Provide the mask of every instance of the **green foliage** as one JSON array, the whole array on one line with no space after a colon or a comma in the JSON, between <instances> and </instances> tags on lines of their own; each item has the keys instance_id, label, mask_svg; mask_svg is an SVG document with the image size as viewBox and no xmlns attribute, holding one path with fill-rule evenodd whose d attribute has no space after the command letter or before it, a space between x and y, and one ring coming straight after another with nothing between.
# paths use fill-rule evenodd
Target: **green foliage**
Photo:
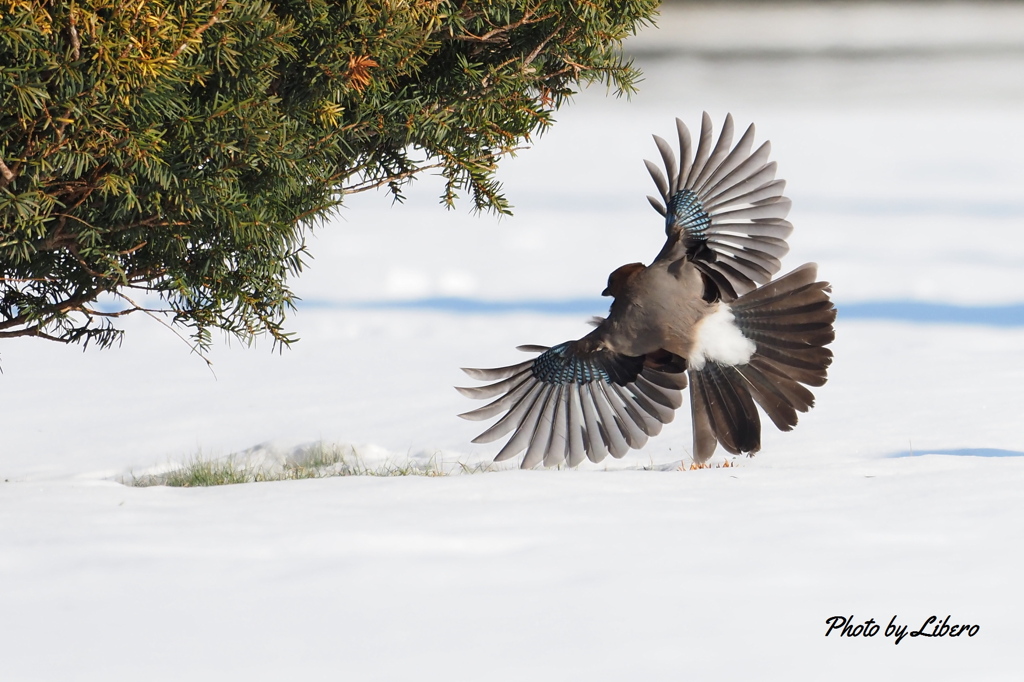
<instances>
[{"instance_id":1,"label":"green foliage","mask_svg":"<svg viewBox=\"0 0 1024 682\"><path fill-rule=\"evenodd\" d=\"M0 0L0 338L24 335L107 346L121 338L114 318L153 307L188 329L201 349L210 344L210 330L219 328L246 341L267 332L280 344L292 341L281 325L294 300L287 279L302 270L305 233L350 193L385 186L399 198L403 183L424 170L435 169L447 180L442 200L450 206L460 193L468 193L476 209L509 210L494 175L498 160L552 124L552 113L584 83L599 82L630 92L638 74L618 53L620 41L650 19L658 1L576 2L557 0L375 0L344 2L329 0Z\"/></svg>"}]
</instances>

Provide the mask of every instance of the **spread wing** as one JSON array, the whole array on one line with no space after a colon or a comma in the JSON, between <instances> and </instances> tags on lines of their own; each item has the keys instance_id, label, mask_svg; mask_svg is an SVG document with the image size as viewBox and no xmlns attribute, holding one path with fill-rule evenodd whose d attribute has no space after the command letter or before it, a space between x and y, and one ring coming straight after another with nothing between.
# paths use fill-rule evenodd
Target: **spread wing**
<instances>
[{"instance_id":1,"label":"spread wing","mask_svg":"<svg viewBox=\"0 0 1024 682\"><path fill-rule=\"evenodd\" d=\"M657 259L687 259L697 266L722 300L730 301L769 281L781 268L780 258L790 250L785 240L794 228L785 219L792 203L783 194L786 182L775 179L776 162L769 162L770 143L766 142L753 151L754 125L750 126L733 146L734 123L729 114L715 143L710 117L704 112L699 140L694 150L689 130L676 118L679 147L678 164L670 144L658 136L654 137L665 167L665 172L652 162L645 161L662 198L648 197L653 207L664 216L668 241Z\"/></svg>"},{"instance_id":2,"label":"spread wing","mask_svg":"<svg viewBox=\"0 0 1024 682\"><path fill-rule=\"evenodd\" d=\"M521 468L558 465L565 462L574 467L587 458L598 463L610 453L619 459L631 448L639 449L673 419L675 410L682 404L682 391L687 385L685 366L681 359L666 353L661 356L632 357L605 350L583 351L576 340L549 347L520 345L519 350L542 353L523 363L495 369L463 369L470 377L496 383L472 388L456 388L465 396L479 399L498 398L487 405L459 416L472 420L482 420L505 414L472 442L491 442L511 433L511 437L494 459L500 461L511 458L526 449Z\"/></svg>"}]
</instances>

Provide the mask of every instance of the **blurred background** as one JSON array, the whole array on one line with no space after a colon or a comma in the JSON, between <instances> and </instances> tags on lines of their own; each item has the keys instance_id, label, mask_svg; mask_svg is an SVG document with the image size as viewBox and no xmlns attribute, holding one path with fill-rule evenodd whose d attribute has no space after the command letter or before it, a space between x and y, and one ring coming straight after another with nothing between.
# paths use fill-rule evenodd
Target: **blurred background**
<instances>
[{"instance_id":1,"label":"blurred background","mask_svg":"<svg viewBox=\"0 0 1024 682\"><path fill-rule=\"evenodd\" d=\"M840 307L837 359L817 410L785 441L788 452L832 451L876 456L913 447L1016 447L1015 416L1023 402L1019 356L1024 308L1024 2L670 2L657 23L627 42L626 50L645 74L638 93L627 100L593 87L558 114L554 128L502 166L499 175L515 208L514 216L473 215L465 204L450 212L438 204L441 182L429 177L416 181L401 205L382 192L350 196L340 213L310 239L310 267L293 285L303 301L289 324L303 339L282 356L221 343L213 352L214 374L171 333L147 317L130 320L123 347L99 353L17 338L3 346L4 396L16 396L0 414L5 465L13 475L135 471L197 452L221 456L267 441L286 444L314 440L372 443L401 456L434 453L487 459L497 449L469 445L479 426L453 418L473 406L449 388L465 381L458 366L494 366L520 360L515 344L551 344L583 335L589 315L605 313L608 301L599 297L608 273L625 262L650 262L664 242L662 222L643 197L655 190L641 161L658 156L650 135L673 136L675 116L696 128L705 109L718 126L730 111L740 129L755 121L758 142L769 138L794 205L790 218L796 227L783 270L816 260ZM686 459L689 419L681 419L643 451L643 461ZM893 401L916 406L894 421L883 406L867 407L876 391L893 391ZM974 382L953 381L952 360L973 369ZM923 316L940 325L913 326Z\"/></svg>"}]
</instances>

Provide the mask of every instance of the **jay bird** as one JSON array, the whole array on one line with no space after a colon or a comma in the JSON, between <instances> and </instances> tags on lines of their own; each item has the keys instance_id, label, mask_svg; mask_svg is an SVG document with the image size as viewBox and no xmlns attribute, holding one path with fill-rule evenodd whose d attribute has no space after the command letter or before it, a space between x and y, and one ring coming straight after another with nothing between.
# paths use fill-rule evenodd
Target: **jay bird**
<instances>
[{"instance_id":1,"label":"jay bird","mask_svg":"<svg viewBox=\"0 0 1024 682\"><path fill-rule=\"evenodd\" d=\"M682 391L689 385L694 463L707 462L719 444L730 454L755 454L761 447L761 427L756 402L778 429L788 432L815 401L807 386L822 387L833 355L826 346L834 340L835 309L829 298L830 284L817 280L817 266L810 262L775 280L793 225L785 220L792 202L783 195L785 181L775 179L776 162L769 162L770 145L767 141L753 151L753 124L733 146L734 121L728 115L715 142L710 117L705 113L695 147L688 128L677 118L679 160L665 139L653 136L667 172L645 160L661 198L647 197L665 220L667 242L651 264L631 263L612 271L603 294L613 298L607 318L595 318L596 328L584 337L550 347L530 345L518 349L540 354L522 363L494 369L463 369L470 377L495 384L456 389L469 398L497 400L459 416L476 421L504 415L472 442L485 443L512 434L494 461L507 460L526 450L521 467L577 465L586 459L596 462L641 448L669 422L683 402Z\"/></svg>"}]
</instances>

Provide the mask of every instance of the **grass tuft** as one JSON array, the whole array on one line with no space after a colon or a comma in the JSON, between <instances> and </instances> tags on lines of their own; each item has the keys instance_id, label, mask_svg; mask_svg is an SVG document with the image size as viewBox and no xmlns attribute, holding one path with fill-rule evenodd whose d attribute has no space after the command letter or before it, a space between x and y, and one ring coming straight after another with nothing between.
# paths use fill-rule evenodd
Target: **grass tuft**
<instances>
[{"instance_id":1,"label":"grass tuft","mask_svg":"<svg viewBox=\"0 0 1024 682\"><path fill-rule=\"evenodd\" d=\"M177 487L197 487L346 476L425 476L430 477L498 471L503 468L490 462L471 465L459 462L447 468L433 456L424 465L413 461L398 463L389 461L368 465L353 446L317 443L307 447L299 449L283 462L270 467L251 463L238 456L216 459L206 459L199 453L182 466L163 473L136 476L133 472L120 480L122 484L135 487L164 486Z\"/></svg>"}]
</instances>

